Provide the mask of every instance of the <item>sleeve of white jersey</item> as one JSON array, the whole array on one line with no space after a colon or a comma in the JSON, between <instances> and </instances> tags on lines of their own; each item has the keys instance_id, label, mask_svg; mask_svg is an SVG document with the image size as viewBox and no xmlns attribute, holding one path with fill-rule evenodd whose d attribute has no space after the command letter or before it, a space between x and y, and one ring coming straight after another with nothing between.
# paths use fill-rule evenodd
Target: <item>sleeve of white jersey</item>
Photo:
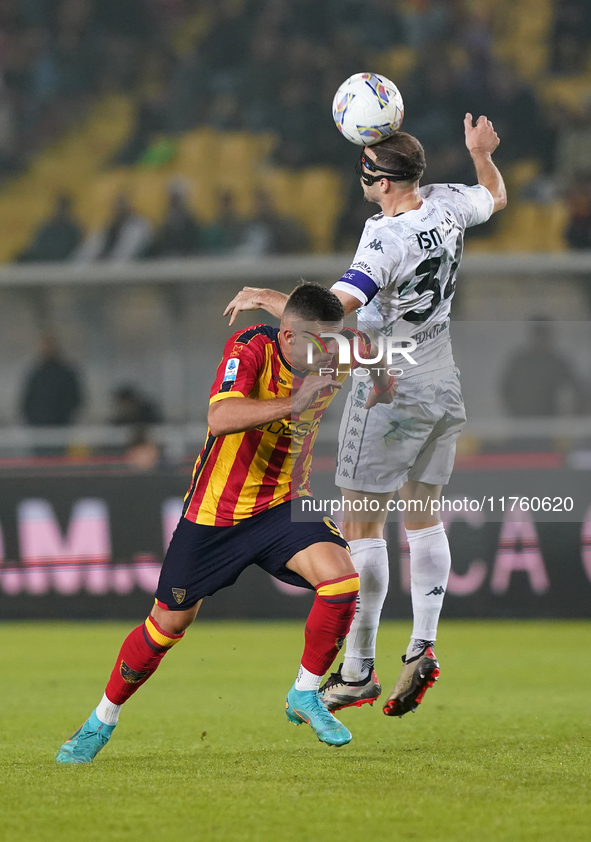
<instances>
[{"instance_id":1,"label":"sleeve of white jersey","mask_svg":"<svg viewBox=\"0 0 591 842\"><path fill-rule=\"evenodd\" d=\"M403 256L403 246L400 240L384 226L376 225L374 220L370 219L366 224L351 266L331 289L334 291L339 290L353 296L359 300L361 305L367 305L380 290L385 288L394 281Z\"/></svg>"},{"instance_id":2,"label":"sleeve of white jersey","mask_svg":"<svg viewBox=\"0 0 591 842\"><path fill-rule=\"evenodd\" d=\"M448 184L441 187L449 191L449 200L454 206L465 228L471 227L486 222L492 215L494 208L494 200L489 190L483 185L468 186L461 184Z\"/></svg>"}]
</instances>

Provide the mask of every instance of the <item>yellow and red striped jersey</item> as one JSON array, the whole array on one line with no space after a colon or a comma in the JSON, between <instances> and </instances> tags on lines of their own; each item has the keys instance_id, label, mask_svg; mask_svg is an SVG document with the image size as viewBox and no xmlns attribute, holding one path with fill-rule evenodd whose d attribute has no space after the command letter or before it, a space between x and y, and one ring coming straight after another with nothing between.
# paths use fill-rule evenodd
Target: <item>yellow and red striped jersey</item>
<instances>
[{"instance_id":1,"label":"yellow and red striped jersey","mask_svg":"<svg viewBox=\"0 0 591 842\"><path fill-rule=\"evenodd\" d=\"M185 498L184 515L190 520L203 525L228 526L286 501L311 494L309 479L313 446L322 414L333 399L335 392L329 388L319 394L309 408L300 415L264 424L252 430L214 437L209 429L205 444L195 464L190 488ZM264 325L257 325L246 330L238 331L228 341L211 390L210 403L236 397L247 397L263 400L290 396L308 373L293 369L283 355L279 341L279 329ZM342 332L351 344L358 337L358 356L365 358L370 354L371 342L364 333L346 328ZM325 367L334 369L333 378L343 382L357 364L351 353L352 365L339 364L336 357Z\"/></svg>"}]
</instances>

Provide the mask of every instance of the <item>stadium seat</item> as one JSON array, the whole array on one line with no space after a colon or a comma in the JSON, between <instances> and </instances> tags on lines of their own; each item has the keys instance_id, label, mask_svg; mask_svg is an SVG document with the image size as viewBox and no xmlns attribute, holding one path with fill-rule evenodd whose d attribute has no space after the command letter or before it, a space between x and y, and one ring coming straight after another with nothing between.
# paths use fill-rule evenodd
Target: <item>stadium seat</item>
<instances>
[{"instance_id":1,"label":"stadium seat","mask_svg":"<svg viewBox=\"0 0 591 842\"><path fill-rule=\"evenodd\" d=\"M132 107L130 100L126 97L109 95L96 103L85 119L75 126L61 139L35 157L24 174L12 180L5 186L0 195L0 226L3 232L0 242L0 262L12 260L29 240L32 232L48 214L55 195L59 192L65 190L73 194L76 201L85 207L93 190L92 179L125 139L131 125ZM84 223L92 218L92 213L80 211Z\"/></svg>"},{"instance_id":2,"label":"stadium seat","mask_svg":"<svg viewBox=\"0 0 591 842\"><path fill-rule=\"evenodd\" d=\"M174 158L150 169L140 165L108 171L105 165L128 136L134 120L136 106L133 97L111 93L98 99L83 119L69 129L63 137L35 157L24 174L6 183L0 195L0 225L4 234L0 242L0 262L12 259L30 238L31 233L48 214L54 195L63 189L72 193L84 225L93 227L105 221L116 193L128 189L139 210L155 222L163 215L167 182L174 177L188 180L188 200L201 222L211 222L217 214L220 191L231 189L239 216L246 219L253 211L255 191L261 187L269 192L279 213L299 220L310 233L314 252L330 251L337 217L342 205L342 183L336 171L327 167L292 171L272 166L267 160L277 138L271 134L263 135L201 127L173 139L177 149ZM541 100L551 105L560 104L575 112L591 90L591 73L554 78L548 74L549 43L553 19L553 0L478 0L478 11L491 17L495 57L510 64L533 85ZM469 250L490 249L565 248L562 229L567 215L560 202L541 207L519 201L519 191L537 175L534 162L523 160L512 166L508 176L511 201L493 237L470 239ZM374 54L374 59L388 76L401 82L413 71L420 57L415 47L398 45ZM179 55L186 55L208 33L212 20L211 13L205 9L188 16L174 36L174 48ZM462 48L450 46L449 54L453 64L460 67L466 56ZM545 225L546 235L540 240L536 225Z\"/></svg>"}]
</instances>

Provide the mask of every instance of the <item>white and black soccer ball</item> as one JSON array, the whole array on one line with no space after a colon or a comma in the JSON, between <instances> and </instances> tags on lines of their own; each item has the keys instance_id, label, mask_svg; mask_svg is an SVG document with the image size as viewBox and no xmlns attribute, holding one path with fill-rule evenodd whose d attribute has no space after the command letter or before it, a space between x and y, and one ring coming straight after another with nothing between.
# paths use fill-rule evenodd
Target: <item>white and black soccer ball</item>
<instances>
[{"instance_id":1,"label":"white and black soccer ball","mask_svg":"<svg viewBox=\"0 0 591 842\"><path fill-rule=\"evenodd\" d=\"M350 77L339 87L333 101L332 110L334 122L345 138L354 144L362 146L378 143L394 133L401 125L404 114L404 108L402 96L396 86L384 76L373 73L358 73Z\"/></svg>"}]
</instances>

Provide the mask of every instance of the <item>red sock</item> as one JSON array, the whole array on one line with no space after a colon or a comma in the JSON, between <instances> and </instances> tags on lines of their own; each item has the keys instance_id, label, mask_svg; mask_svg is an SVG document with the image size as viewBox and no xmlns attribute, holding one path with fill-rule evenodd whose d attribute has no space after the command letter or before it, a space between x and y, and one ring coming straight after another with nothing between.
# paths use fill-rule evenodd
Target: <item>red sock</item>
<instances>
[{"instance_id":1,"label":"red sock","mask_svg":"<svg viewBox=\"0 0 591 842\"><path fill-rule=\"evenodd\" d=\"M173 635L160 628L153 617L149 616L144 623L133 630L127 637L123 643L105 691L107 697L111 703L121 705L154 673L167 651L183 637L184 633Z\"/></svg>"},{"instance_id":2,"label":"red sock","mask_svg":"<svg viewBox=\"0 0 591 842\"><path fill-rule=\"evenodd\" d=\"M301 662L305 669L316 675L323 676L336 657L350 628L355 613L356 601L359 590L359 576L354 574L319 583L316 588L316 597L305 627L305 647Z\"/></svg>"}]
</instances>

